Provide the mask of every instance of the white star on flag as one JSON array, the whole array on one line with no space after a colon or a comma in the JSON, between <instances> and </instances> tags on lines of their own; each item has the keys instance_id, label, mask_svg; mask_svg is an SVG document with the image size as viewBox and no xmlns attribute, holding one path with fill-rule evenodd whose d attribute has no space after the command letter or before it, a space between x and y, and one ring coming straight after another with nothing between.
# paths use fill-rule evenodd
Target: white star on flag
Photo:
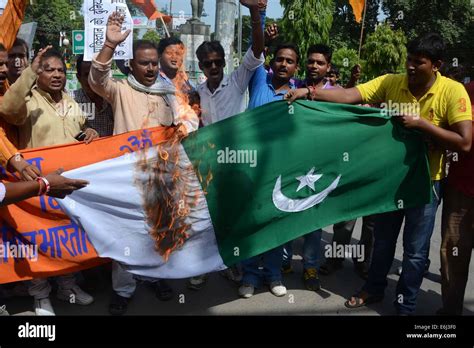
<instances>
[{"instance_id":1,"label":"white star on flag","mask_svg":"<svg viewBox=\"0 0 474 348\"><path fill-rule=\"evenodd\" d=\"M310 187L314 192L315 190L314 183L322 177L323 176L319 174L313 175L315 168L313 167L305 176L301 176L296 178L300 183L296 191L298 192L300 190L306 186Z\"/></svg>"}]
</instances>

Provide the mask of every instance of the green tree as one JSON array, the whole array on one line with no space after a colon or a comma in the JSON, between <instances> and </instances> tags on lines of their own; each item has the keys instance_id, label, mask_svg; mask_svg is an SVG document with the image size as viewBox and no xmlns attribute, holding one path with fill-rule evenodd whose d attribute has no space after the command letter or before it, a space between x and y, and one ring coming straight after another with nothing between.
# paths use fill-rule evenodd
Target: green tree
<instances>
[{"instance_id":1,"label":"green tree","mask_svg":"<svg viewBox=\"0 0 474 348\"><path fill-rule=\"evenodd\" d=\"M297 44L300 50L301 54L305 54L310 46L317 43L329 44L329 34L333 21L334 5L333 0L280 0L281 5L284 7L284 13L280 28L285 40Z\"/></svg>"},{"instance_id":2,"label":"green tree","mask_svg":"<svg viewBox=\"0 0 474 348\"><path fill-rule=\"evenodd\" d=\"M366 62L366 72L369 78L373 78L387 72L400 72L404 71L404 64L406 60L406 43L407 41L404 33L400 30L393 31L388 24L383 24L378 26L376 30L367 36L366 42L363 46L362 55Z\"/></svg>"},{"instance_id":3,"label":"green tree","mask_svg":"<svg viewBox=\"0 0 474 348\"><path fill-rule=\"evenodd\" d=\"M144 40L148 40L154 42L158 44L161 39L160 35L158 34L156 30L150 29L144 34L142 39Z\"/></svg>"},{"instance_id":4,"label":"green tree","mask_svg":"<svg viewBox=\"0 0 474 348\"><path fill-rule=\"evenodd\" d=\"M447 45L446 57L445 61L449 65L461 63L469 69L472 77L474 77L474 56L472 53L474 49L474 42L473 38L474 30L474 9L470 0L382 0L383 9L394 29L401 28L405 33L409 41L419 36L431 32L437 32L442 36Z\"/></svg>"},{"instance_id":5,"label":"green tree","mask_svg":"<svg viewBox=\"0 0 474 348\"><path fill-rule=\"evenodd\" d=\"M71 31L84 28L83 18L79 11L80 9L79 2L67 0L57 0L53 1L47 0L36 0L32 5L28 6L25 15L25 23L36 21L38 24L35 41L33 47L36 51L40 48L50 44L57 48L59 45L60 31L65 31L71 41Z\"/></svg>"},{"instance_id":6,"label":"green tree","mask_svg":"<svg viewBox=\"0 0 474 348\"><path fill-rule=\"evenodd\" d=\"M242 52L244 55L250 46L251 33L252 29L251 24L251 17L246 15L242 17ZM238 39L240 34L239 32L238 19L235 20L234 43L234 52L238 52ZM265 27L271 24L276 23L280 26L281 24L281 20L276 20L272 18L267 17L265 21ZM274 41L273 45L277 44ZM279 42L278 38L276 41Z\"/></svg>"},{"instance_id":7,"label":"green tree","mask_svg":"<svg viewBox=\"0 0 474 348\"><path fill-rule=\"evenodd\" d=\"M413 39L420 35L435 31L442 35L449 45L454 45L460 42L465 34L468 27L466 24L471 22L472 8L469 0L382 0L383 9L394 29L402 29L409 40Z\"/></svg>"},{"instance_id":8,"label":"green tree","mask_svg":"<svg viewBox=\"0 0 474 348\"><path fill-rule=\"evenodd\" d=\"M333 52L332 60L332 64L338 68L340 72L340 81L343 86L348 82L351 75L351 70L354 65L360 64L362 68L362 72L364 75L364 68L365 64L359 60L357 50L349 48L343 46Z\"/></svg>"}]
</instances>

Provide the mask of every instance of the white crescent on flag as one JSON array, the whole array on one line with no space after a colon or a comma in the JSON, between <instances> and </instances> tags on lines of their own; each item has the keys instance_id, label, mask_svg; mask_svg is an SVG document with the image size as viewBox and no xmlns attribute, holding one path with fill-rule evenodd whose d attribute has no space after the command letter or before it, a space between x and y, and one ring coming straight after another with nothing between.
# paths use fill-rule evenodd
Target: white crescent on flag
<instances>
[{"instance_id":1,"label":"white crescent on flag","mask_svg":"<svg viewBox=\"0 0 474 348\"><path fill-rule=\"evenodd\" d=\"M319 193L315 194L303 199L291 199L284 195L281 191L281 174L278 178L274 187L272 198L273 198L273 202L276 208L282 211L287 212L300 212L309 209L322 202L338 185L341 175L340 175L331 183L329 187ZM314 186L314 182L320 178L320 177L315 178L313 174L314 167L306 176L307 178L305 181L302 176L297 178L300 182L304 181ZM301 189L301 183L300 186L297 190ZM312 188L309 184L310 188Z\"/></svg>"}]
</instances>

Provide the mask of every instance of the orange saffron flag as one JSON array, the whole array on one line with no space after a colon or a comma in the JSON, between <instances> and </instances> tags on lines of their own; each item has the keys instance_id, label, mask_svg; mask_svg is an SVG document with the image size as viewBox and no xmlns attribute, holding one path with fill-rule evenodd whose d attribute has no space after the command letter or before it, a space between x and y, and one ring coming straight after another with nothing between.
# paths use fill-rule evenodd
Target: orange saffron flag
<instances>
[{"instance_id":1,"label":"orange saffron flag","mask_svg":"<svg viewBox=\"0 0 474 348\"><path fill-rule=\"evenodd\" d=\"M141 8L141 9L147 17L148 19L153 20L161 18L163 18L164 22L169 23L171 20L171 16L168 16L158 11L155 3L154 0L132 0L133 3Z\"/></svg>"},{"instance_id":2,"label":"orange saffron flag","mask_svg":"<svg viewBox=\"0 0 474 348\"><path fill-rule=\"evenodd\" d=\"M30 0L9 0L5 8L3 13L0 17L0 43L4 46L7 51L11 48L16 38L19 29L23 21L27 5Z\"/></svg>"},{"instance_id":3,"label":"orange saffron flag","mask_svg":"<svg viewBox=\"0 0 474 348\"><path fill-rule=\"evenodd\" d=\"M352 7L356 22L359 23L360 23L362 19L362 15L365 4L365 0L349 0L349 2L351 6Z\"/></svg>"},{"instance_id":4,"label":"orange saffron flag","mask_svg":"<svg viewBox=\"0 0 474 348\"><path fill-rule=\"evenodd\" d=\"M0 207L0 284L37 278L59 275L78 271L109 262L109 258L100 258L84 230L73 222L63 211L55 199L47 196L32 198L18 203ZM21 152L27 161L36 165L45 175L59 168L70 170L120 156L154 145L168 139L173 132L172 128L157 127L149 129L135 131L115 136L98 139L87 145L83 143L75 143L43 148L25 150ZM14 181L12 176L6 173L4 168L0 167L0 174L2 180Z\"/></svg>"}]
</instances>

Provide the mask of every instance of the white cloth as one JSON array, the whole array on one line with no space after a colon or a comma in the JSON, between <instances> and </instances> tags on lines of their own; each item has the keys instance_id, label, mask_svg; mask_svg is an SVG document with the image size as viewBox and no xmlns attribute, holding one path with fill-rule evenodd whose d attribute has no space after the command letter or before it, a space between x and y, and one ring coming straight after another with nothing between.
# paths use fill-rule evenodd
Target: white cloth
<instances>
[{"instance_id":1,"label":"white cloth","mask_svg":"<svg viewBox=\"0 0 474 348\"><path fill-rule=\"evenodd\" d=\"M246 53L240 66L233 72L229 76L225 75L219 87L212 94L205 82L196 87L200 97L201 113L202 121L204 126L220 121L234 115L244 112L246 108L245 101L245 93L248 87L251 78L255 70L264 63L264 58L263 53L260 59L255 58L251 47Z\"/></svg>"},{"instance_id":2,"label":"white cloth","mask_svg":"<svg viewBox=\"0 0 474 348\"><path fill-rule=\"evenodd\" d=\"M0 204L5 199L6 193L6 188L4 184L2 183L0 183Z\"/></svg>"},{"instance_id":3,"label":"white cloth","mask_svg":"<svg viewBox=\"0 0 474 348\"><path fill-rule=\"evenodd\" d=\"M192 165L183 147L179 146L179 170L182 174L180 178L186 186L184 191L187 200L193 203L184 222L190 226L187 239L182 247L172 253L167 262L163 258L155 249L155 243L149 234L149 224L143 207L144 202L150 206L158 199L158 192L142 192L140 186L148 189L149 173L137 171L137 164L142 158L140 153L129 154L69 171L63 174L70 178L83 178L91 183L86 188L77 191L58 202L67 214L86 231L99 256L110 258L120 263L126 271L142 277L172 279L186 278L226 268L220 255L205 196L202 190L200 182L194 171L189 169ZM151 166L158 156L156 148L150 148L146 154ZM164 175L164 181L172 180L173 175L171 172Z\"/></svg>"}]
</instances>

